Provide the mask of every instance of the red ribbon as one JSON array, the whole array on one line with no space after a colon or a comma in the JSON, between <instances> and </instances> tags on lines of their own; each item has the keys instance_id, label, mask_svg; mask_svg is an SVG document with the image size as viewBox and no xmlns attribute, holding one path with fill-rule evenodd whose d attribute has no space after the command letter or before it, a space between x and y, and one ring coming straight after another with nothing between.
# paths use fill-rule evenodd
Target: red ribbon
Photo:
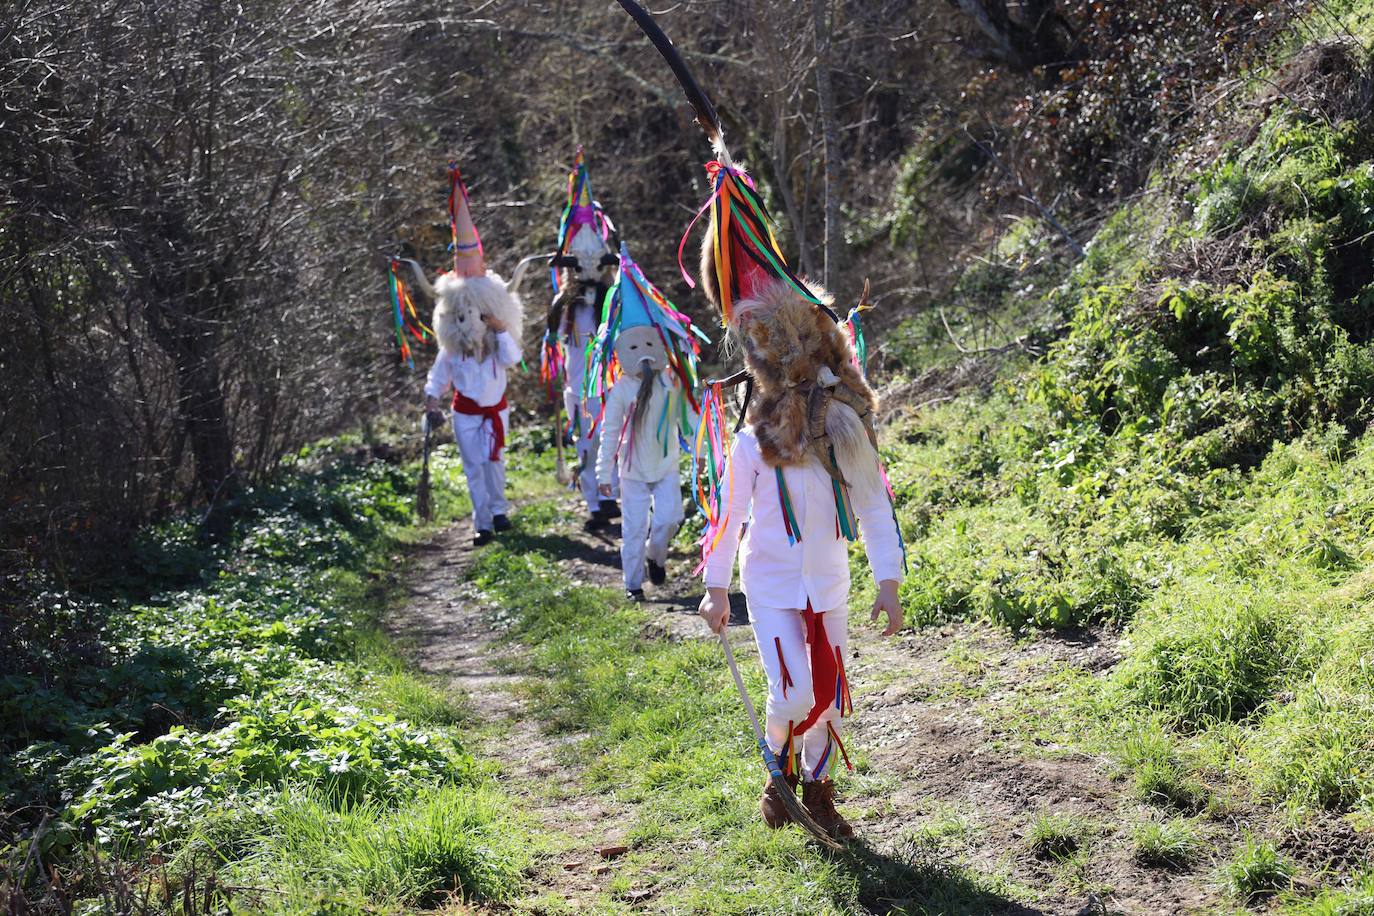
<instances>
[{"instance_id":1,"label":"red ribbon","mask_svg":"<svg viewBox=\"0 0 1374 916\"><path fill-rule=\"evenodd\" d=\"M837 685L842 675L838 654L830 642L824 626L824 612L815 612L809 601L803 612L803 617L806 627L806 641L810 647L814 704L806 717L796 728L796 734L804 734L835 701Z\"/></svg>"}]
</instances>

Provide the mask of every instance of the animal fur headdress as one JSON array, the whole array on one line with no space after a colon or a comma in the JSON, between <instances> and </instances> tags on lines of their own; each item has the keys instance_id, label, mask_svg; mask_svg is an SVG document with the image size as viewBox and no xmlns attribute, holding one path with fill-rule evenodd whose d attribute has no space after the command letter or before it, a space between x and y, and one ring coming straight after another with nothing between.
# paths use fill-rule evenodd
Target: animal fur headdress
<instances>
[{"instance_id":1,"label":"animal fur headdress","mask_svg":"<svg viewBox=\"0 0 1374 916\"><path fill-rule=\"evenodd\" d=\"M755 433L766 463L776 467L818 461L837 481L879 486L881 475L872 423L878 400L860 372L852 345L839 326L829 293L792 272L777 242L770 217L747 172L733 163L722 141L720 123L713 107L652 17L630 0L620 0L661 52L677 76L715 148L717 159L706 166L712 185L709 225L702 247L701 272L705 294L720 311L728 342L741 350L751 390L746 416Z\"/></svg>"},{"instance_id":2,"label":"animal fur headdress","mask_svg":"<svg viewBox=\"0 0 1374 916\"><path fill-rule=\"evenodd\" d=\"M515 291L529 259L520 262L509 284L497 273L487 268L483 248L471 215L468 193L457 165L449 163L450 186L449 205L454 270L443 272L431 286L418 262L407 260L414 272L418 286L435 302L432 327L441 348L450 353L485 358L494 348L494 336L482 320L482 316L495 316L514 334L519 335L523 325L523 304Z\"/></svg>"}]
</instances>

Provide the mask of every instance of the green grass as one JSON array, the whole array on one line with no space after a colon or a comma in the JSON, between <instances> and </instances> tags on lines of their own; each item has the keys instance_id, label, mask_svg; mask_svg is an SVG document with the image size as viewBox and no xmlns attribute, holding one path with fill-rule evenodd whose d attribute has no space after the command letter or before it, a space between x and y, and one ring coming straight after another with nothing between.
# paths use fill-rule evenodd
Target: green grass
<instances>
[{"instance_id":1,"label":"green grass","mask_svg":"<svg viewBox=\"0 0 1374 916\"><path fill-rule=\"evenodd\" d=\"M1291 884L1295 869L1293 863L1281 855L1271 843L1247 837L1236 851L1232 859L1221 868L1221 876L1228 890L1236 899L1247 904L1287 889Z\"/></svg>"},{"instance_id":2,"label":"green grass","mask_svg":"<svg viewBox=\"0 0 1374 916\"><path fill-rule=\"evenodd\" d=\"M1149 822L1136 826L1132 832L1133 856L1141 863L1149 866L1172 869L1182 869L1192 864L1201 856L1204 846L1196 828L1184 820L1169 820L1161 822Z\"/></svg>"},{"instance_id":3,"label":"green grass","mask_svg":"<svg viewBox=\"0 0 1374 916\"><path fill-rule=\"evenodd\" d=\"M1042 813L1035 816L1030 823L1026 832L1026 843L1035 855L1057 860L1065 860L1080 850L1089 832L1089 828L1080 818L1058 813Z\"/></svg>"},{"instance_id":4,"label":"green grass","mask_svg":"<svg viewBox=\"0 0 1374 916\"><path fill-rule=\"evenodd\" d=\"M274 798L265 817L245 816L251 825L242 837L213 836L217 844L231 842L245 851L228 872L235 883L250 887L271 887L282 897L272 896L272 910L285 901L285 909L307 913L322 900L376 906L431 907L450 895L465 900L498 901L510 899L520 890L535 847L527 827L511 822L509 798L487 786L466 787L448 786L427 791L399 806L375 801L341 810L328 799L296 791Z\"/></svg>"}]
</instances>

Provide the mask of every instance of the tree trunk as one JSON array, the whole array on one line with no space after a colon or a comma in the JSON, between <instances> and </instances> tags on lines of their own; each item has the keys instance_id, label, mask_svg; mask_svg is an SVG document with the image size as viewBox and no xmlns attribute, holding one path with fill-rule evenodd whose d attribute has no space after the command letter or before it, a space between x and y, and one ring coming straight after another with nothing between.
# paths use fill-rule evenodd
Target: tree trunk
<instances>
[{"instance_id":1,"label":"tree trunk","mask_svg":"<svg viewBox=\"0 0 1374 916\"><path fill-rule=\"evenodd\" d=\"M821 123L824 161L823 182L824 235L823 246L822 284L830 290L833 277L838 273L841 241L839 222L839 142L833 91L831 63L832 33L830 18L830 0L813 0L812 6L816 56L816 73L819 116Z\"/></svg>"}]
</instances>

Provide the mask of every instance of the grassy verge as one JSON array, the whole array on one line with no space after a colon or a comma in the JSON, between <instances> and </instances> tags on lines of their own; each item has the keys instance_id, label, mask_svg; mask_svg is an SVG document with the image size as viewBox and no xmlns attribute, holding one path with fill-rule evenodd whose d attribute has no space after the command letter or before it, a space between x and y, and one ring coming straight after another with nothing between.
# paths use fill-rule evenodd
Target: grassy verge
<instances>
[{"instance_id":1,"label":"grassy verge","mask_svg":"<svg viewBox=\"0 0 1374 916\"><path fill-rule=\"evenodd\" d=\"M1202 817L1222 826L1238 818L1254 827L1253 839L1220 849L1216 878L1240 905L1272 901L1300 912L1341 912L1349 900L1366 900L1367 885L1342 856L1303 847L1304 829L1339 835L1358 860L1374 847L1374 625L1374 345L1374 248L1374 152L1367 109L1347 102L1369 73L1364 51L1322 57L1335 75L1318 90L1295 82L1255 123L1217 140L1220 153L1205 164L1160 175L1153 192L1106 222L1085 259L1043 300L1046 312L1063 316L1064 333L1037 363L1005 376L990 392L926 411L890 436L887 457L914 570L901 589L910 624L920 626L957 619L987 620L1019 631L1109 624L1124 631L1121 662L1106 672L1067 670L1026 694L1023 709L1000 712L1007 731L1061 748L1065 736L1116 761L1131 790L1165 817ZM1142 858L1172 867L1204 859L1181 832L1147 831L1139 839Z\"/></svg>"},{"instance_id":2,"label":"grassy verge","mask_svg":"<svg viewBox=\"0 0 1374 916\"><path fill-rule=\"evenodd\" d=\"M863 847L838 858L820 854L798 830L769 831L760 823L756 805L763 778L744 713L718 646L713 640L667 641L642 635L649 616L610 590L572 583L556 562L568 547L557 534L524 534L553 521L552 508L525 507L517 535L482 551L471 574L514 638L528 645L533 706L556 732L584 736L555 752L586 768L580 791L590 794L611 793L632 806L633 816L621 827L630 852L619 866L612 890L589 907L591 912L622 912L649 899L658 911L709 913L839 913L902 900L910 912L982 912L1011 892L1003 883L949 861L926 836L914 830L899 855L883 856ZM739 652L754 697L763 696L762 673L749 652ZM534 905L542 912L572 912L564 902L543 899ZM855 780L873 779L860 752Z\"/></svg>"},{"instance_id":3,"label":"grassy verge","mask_svg":"<svg viewBox=\"0 0 1374 916\"><path fill-rule=\"evenodd\" d=\"M212 909L231 899L238 908L309 912L431 905L446 896L499 902L515 893L532 852L518 836L519 816L464 744L464 703L407 667L381 630L380 621L392 598L405 542L424 535L412 525L415 467L348 457L357 444L341 439L301 453L276 479L242 496L228 537L211 544L193 519L178 519L144 532L125 580L94 594L58 592L37 575L29 584L13 671L0 678L0 735L4 735L5 885L14 902L54 908L120 900L132 911ZM445 449L434 460L435 497L440 524L467 510L456 458ZM542 457L527 457L512 470L516 486L544 466Z\"/></svg>"}]
</instances>

